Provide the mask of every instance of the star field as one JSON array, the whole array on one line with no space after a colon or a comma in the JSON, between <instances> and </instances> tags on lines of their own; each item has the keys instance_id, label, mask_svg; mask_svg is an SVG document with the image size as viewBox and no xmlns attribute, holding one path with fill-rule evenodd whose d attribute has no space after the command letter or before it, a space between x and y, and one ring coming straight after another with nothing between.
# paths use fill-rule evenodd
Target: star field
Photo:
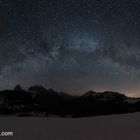
<instances>
[{"instance_id":1,"label":"star field","mask_svg":"<svg viewBox=\"0 0 140 140\"><path fill-rule=\"evenodd\" d=\"M19 83L25 88L35 84L40 84L48 88L53 88L60 91L61 90L73 94L81 94L86 91L89 90L101 91L108 90L116 91L124 93L130 96L140 96L140 50L140 0L60 0L13 0L15 1L7 0L0 0L0 89L12 88Z\"/></svg>"}]
</instances>

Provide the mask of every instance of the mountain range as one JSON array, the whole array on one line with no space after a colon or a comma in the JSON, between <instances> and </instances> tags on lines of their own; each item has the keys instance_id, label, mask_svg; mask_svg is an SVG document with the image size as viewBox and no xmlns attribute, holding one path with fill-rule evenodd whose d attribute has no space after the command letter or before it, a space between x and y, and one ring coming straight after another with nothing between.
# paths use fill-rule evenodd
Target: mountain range
<instances>
[{"instance_id":1,"label":"mountain range","mask_svg":"<svg viewBox=\"0 0 140 140\"><path fill-rule=\"evenodd\" d=\"M80 96L73 96L63 92L58 92L52 89L47 89L40 85L36 85L31 87L26 91L27 90L22 89L20 85L18 85L12 90L8 90L0 91L0 114L1 116L5 115L7 116L11 115L18 116L50 116L71 117L85 117L99 115L116 114L132 112L140 111L140 98L132 98L128 97L125 95L120 93L109 91L102 92L89 91L84 94Z\"/></svg>"}]
</instances>

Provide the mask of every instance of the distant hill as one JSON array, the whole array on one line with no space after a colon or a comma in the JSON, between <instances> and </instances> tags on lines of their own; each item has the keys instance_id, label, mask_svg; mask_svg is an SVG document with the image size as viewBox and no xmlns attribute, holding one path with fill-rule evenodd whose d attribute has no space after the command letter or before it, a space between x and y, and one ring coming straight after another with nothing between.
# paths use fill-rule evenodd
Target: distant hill
<instances>
[{"instance_id":1,"label":"distant hill","mask_svg":"<svg viewBox=\"0 0 140 140\"><path fill-rule=\"evenodd\" d=\"M22 89L20 85L18 85L12 90L5 90L0 92L0 115L6 115L27 116L54 116L69 117L67 116L76 117L85 117L98 115L115 114L125 113L132 112L140 111L140 98L131 98L126 96L126 95L119 93L110 91L106 91L102 93L93 91L89 91L84 94L81 96L73 96L63 92L58 92L52 89L47 89L40 85L36 85L31 87L26 91Z\"/></svg>"}]
</instances>

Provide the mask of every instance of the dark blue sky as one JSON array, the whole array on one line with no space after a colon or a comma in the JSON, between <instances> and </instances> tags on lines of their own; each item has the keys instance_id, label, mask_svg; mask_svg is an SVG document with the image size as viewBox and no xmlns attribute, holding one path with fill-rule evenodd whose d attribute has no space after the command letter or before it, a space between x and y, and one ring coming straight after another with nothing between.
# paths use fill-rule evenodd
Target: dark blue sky
<instances>
[{"instance_id":1,"label":"dark blue sky","mask_svg":"<svg viewBox=\"0 0 140 140\"><path fill-rule=\"evenodd\" d=\"M64 91L73 94L81 94L88 90L94 90L98 91L111 90L121 92L133 96L140 96L140 50L140 0L68 0L8 0L0 0L0 89L13 88L16 84L20 83L23 87L27 88L32 85L36 84L40 84L46 87Z\"/></svg>"}]
</instances>

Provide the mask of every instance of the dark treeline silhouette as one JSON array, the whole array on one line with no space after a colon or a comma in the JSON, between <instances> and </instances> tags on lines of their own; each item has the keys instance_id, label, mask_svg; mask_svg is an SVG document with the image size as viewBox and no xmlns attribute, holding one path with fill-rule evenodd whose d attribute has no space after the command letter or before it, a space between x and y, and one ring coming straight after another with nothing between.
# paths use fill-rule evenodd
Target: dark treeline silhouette
<instances>
[{"instance_id":1,"label":"dark treeline silhouette","mask_svg":"<svg viewBox=\"0 0 140 140\"><path fill-rule=\"evenodd\" d=\"M90 91L86 93L81 96L74 96L61 92L57 92L52 89L45 89L44 87L40 86L35 86L31 87L26 91L21 88L18 84L14 89L15 90L9 90L1 91L0 94L0 115L7 115L28 116L50 116L71 117L85 117L99 115L116 114L132 112L140 111L140 99L138 98L131 98L119 93L108 91L102 93L98 93L93 91Z\"/></svg>"}]
</instances>

